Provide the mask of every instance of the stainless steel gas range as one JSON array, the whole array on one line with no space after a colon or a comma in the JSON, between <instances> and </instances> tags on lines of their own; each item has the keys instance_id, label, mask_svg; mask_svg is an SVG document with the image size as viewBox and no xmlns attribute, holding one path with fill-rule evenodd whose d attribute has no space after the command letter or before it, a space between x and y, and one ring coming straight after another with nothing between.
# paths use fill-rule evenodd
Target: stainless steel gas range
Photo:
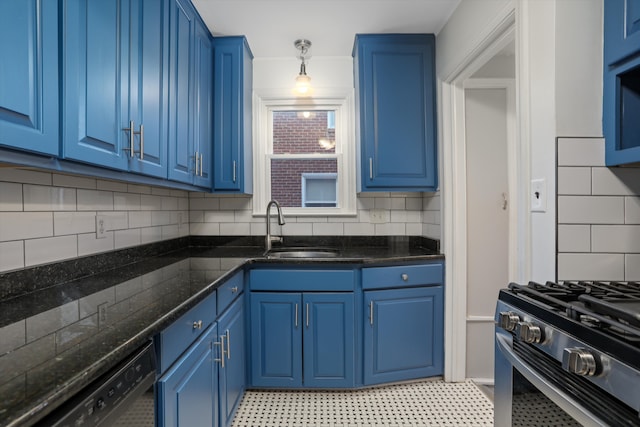
<instances>
[{"instance_id":1,"label":"stainless steel gas range","mask_svg":"<svg viewBox=\"0 0 640 427\"><path fill-rule=\"evenodd\" d=\"M495 427L519 426L640 426L640 283L621 282L568 282L539 284L531 282L527 285L511 284L500 292L495 315L496 324L495 333Z\"/></svg>"}]
</instances>

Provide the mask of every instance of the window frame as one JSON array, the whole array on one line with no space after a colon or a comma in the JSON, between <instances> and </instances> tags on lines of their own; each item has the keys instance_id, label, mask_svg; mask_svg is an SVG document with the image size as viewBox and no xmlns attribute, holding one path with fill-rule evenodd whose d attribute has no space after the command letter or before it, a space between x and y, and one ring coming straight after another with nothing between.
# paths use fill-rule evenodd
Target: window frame
<instances>
[{"instance_id":1,"label":"window frame","mask_svg":"<svg viewBox=\"0 0 640 427\"><path fill-rule=\"evenodd\" d=\"M356 183L355 130L353 91L347 93L333 94L325 96L315 96L311 98L292 98L254 93L254 112L253 153L254 179L253 216L265 216L266 207L271 197L271 159L337 159L337 207L282 207L284 214L290 216L356 216ZM273 125L272 120L274 111L330 111L335 111L336 140L335 153L293 154L273 154Z\"/></svg>"}]
</instances>

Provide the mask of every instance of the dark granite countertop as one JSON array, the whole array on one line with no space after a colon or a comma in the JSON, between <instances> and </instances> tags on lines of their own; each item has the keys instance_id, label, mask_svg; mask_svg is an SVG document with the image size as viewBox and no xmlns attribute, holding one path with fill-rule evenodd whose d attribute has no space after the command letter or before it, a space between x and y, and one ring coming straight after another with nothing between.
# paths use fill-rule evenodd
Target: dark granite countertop
<instances>
[{"instance_id":1,"label":"dark granite countertop","mask_svg":"<svg viewBox=\"0 0 640 427\"><path fill-rule=\"evenodd\" d=\"M0 274L0 426L32 425L148 341L207 295L211 294L229 277L241 269L264 263L281 264L385 264L443 258L438 252L437 242L428 239L402 237L366 238L341 236L321 238L285 238L284 245L332 247L338 251L339 257L323 259L277 259L263 256L262 238L251 237L229 238L191 237L8 273Z\"/></svg>"}]
</instances>

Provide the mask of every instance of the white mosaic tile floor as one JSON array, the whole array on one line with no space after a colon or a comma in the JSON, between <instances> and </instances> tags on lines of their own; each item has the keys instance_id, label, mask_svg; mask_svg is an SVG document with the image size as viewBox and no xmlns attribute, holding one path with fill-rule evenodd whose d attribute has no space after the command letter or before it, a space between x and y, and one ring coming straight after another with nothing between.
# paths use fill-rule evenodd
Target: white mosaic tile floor
<instances>
[{"instance_id":1,"label":"white mosaic tile floor","mask_svg":"<svg viewBox=\"0 0 640 427\"><path fill-rule=\"evenodd\" d=\"M247 391L238 409L232 427L239 427L313 427L350 427L381 426L395 427L456 426L480 427L493 425L493 405L489 398L471 381L460 383L446 383L441 380L387 386L354 391Z\"/></svg>"}]
</instances>

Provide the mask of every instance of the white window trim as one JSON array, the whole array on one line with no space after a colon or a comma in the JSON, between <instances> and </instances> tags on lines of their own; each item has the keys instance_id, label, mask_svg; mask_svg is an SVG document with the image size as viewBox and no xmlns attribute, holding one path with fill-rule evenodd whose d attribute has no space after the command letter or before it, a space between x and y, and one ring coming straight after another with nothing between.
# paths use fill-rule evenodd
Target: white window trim
<instances>
[{"instance_id":1,"label":"white window trim","mask_svg":"<svg viewBox=\"0 0 640 427\"><path fill-rule=\"evenodd\" d=\"M356 216L356 183L355 128L353 90L339 92L317 95L312 98L295 98L263 93L254 92L253 98L253 166L254 175L253 216L264 216L270 197L271 158L282 158L281 155L272 155L272 128L271 115L273 111L300 111L335 110L336 132L336 153L320 154L287 155L287 158L336 158L338 165L337 207L306 208L300 207L283 207L284 214L288 216Z\"/></svg>"},{"instance_id":2,"label":"white window trim","mask_svg":"<svg viewBox=\"0 0 640 427\"><path fill-rule=\"evenodd\" d=\"M302 206L306 209L310 209L304 205L307 203L328 203L332 202L337 204L337 190L336 193L336 200L328 200L308 201L306 198L306 185L307 179L318 180L334 180L337 184L338 174L329 172L330 173L302 173L301 178L301 196Z\"/></svg>"}]
</instances>

